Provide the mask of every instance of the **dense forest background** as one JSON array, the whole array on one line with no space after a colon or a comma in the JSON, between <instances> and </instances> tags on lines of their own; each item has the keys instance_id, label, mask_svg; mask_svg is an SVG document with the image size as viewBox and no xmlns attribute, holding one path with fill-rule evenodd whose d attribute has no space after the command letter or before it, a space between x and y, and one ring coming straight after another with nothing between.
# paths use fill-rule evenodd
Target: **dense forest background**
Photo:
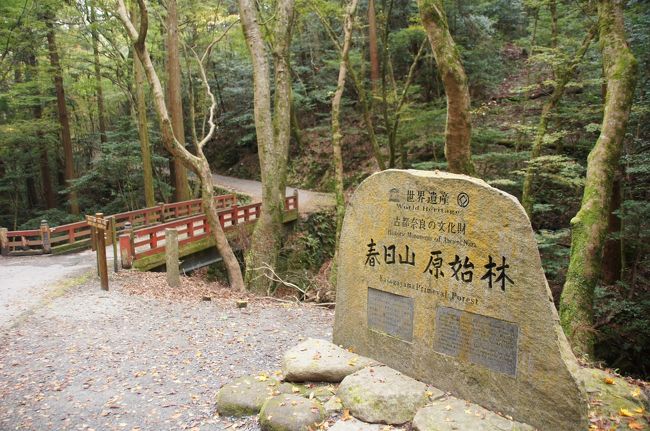
<instances>
[{"instance_id":1,"label":"dense forest background","mask_svg":"<svg viewBox=\"0 0 650 431\"><path fill-rule=\"evenodd\" d=\"M109 214L182 197L178 171L165 148L150 89L137 66L129 37L116 15L112 1L4 0L0 4L0 225L9 229L34 228L45 218L53 227L99 211ZM521 199L527 173L534 176L530 191L530 213L550 286L558 302L568 265L571 245L571 220L580 209L588 157L601 131L606 91L595 3L575 0L445 0L446 21L465 69L471 103L471 150L474 175ZM446 169L445 134L447 107L444 84L414 0L360 0L351 29L348 72L340 107L344 191L349 194L360 181L379 168ZM625 6L625 32L638 66L633 102L611 195L609 231L594 301L595 357L636 376L650 376L650 284L649 280L650 158L650 2L631 0ZM217 128L204 150L213 172L244 178L261 178L254 108L253 64L242 28L237 3L231 0L176 1L155 0L150 3L146 45L166 88L174 74L164 73L174 53L180 65L183 137L189 144L207 134L209 98L203 89L202 67L215 99ZM332 151L332 99L336 92L345 30L346 4L334 0L298 1L294 7L289 52L291 99L288 184L333 193L336 187L336 168ZM328 282L322 273L334 254L336 225L334 211L315 214L288 239L281 254L285 275L308 287ZM269 28L275 18L273 5L258 4L267 45L278 44L278 32ZM149 147L152 184L145 184L143 155ZM199 195L199 186L192 180L184 196ZM174 26L178 26L178 46L169 45ZM177 14L175 24L169 18L172 5ZM128 5L134 23L136 5ZM67 118L60 114L63 99ZM195 61L206 51L204 63Z\"/></svg>"}]
</instances>

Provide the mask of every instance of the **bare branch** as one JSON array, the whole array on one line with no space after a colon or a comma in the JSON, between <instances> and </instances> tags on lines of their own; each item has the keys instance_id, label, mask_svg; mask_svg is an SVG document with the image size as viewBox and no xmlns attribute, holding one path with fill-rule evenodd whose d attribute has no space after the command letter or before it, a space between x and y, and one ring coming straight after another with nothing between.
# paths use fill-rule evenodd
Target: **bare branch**
<instances>
[{"instance_id":1,"label":"bare branch","mask_svg":"<svg viewBox=\"0 0 650 431\"><path fill-rule=\"evenodd\" d=\"M140 29L137 40L134 44L140 47L144 47L146 37L148 29L148 15L147 8L143 0L138 0L139 7L140 13Z\"/></svg>"},{"instance_id":2,"label":"bare branch","mask_svg":"<svg viewBox=\"0 0 650 431\"><path fill-rule=\"evenodd\" d=\"M236 24L240 22L240 21L239 17L238 19L232 22L224 31L221 35L216 38L209 44L201 58L200 61L202 63L204 62L206 58L208 58L214 46L222 40L227 34L232 27Z\"/></svg>"}]
</instances>

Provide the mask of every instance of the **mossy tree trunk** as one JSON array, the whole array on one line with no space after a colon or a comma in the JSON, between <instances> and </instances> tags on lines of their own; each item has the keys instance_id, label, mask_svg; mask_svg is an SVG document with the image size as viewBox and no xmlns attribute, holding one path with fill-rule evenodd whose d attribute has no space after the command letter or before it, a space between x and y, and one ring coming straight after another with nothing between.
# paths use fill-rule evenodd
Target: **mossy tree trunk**
<instances>
[{"instance_id":1,"label":"mossy tree trunk","mask_svg":"<svg viewBox=\"0 0 650 431\"><path fill-rule=\"evenodd\" d=\"M531 151L530 161L533 161L541 155L550 115L557 105L563 96L567 85L574 75L578 66L585 54L596 32L596 26L589 31L575 55L563 69L557 73L557 78L553 92L542 108L542 111L537 128L535 140L532 146ZM523 187L521 202L531 220L534 201L533 190L533 186L535 179L535 169L530 165L526 171Z\"/></svg>"},{"instance_id":2,"label":"mossy tree trunk","mask_svg":"<svg viewBox=\"0 0 650 431\"><path fill-rule=\"evenodd\" d=\"M370 76L373 95L378 93L377 87L380 77L380 70L378 49L377 30L377 25L375 5L375 0L368 0L368 10L367 14L368 18L368 46L370 62Z\"/></svg>"},{"instance_id":3,"label":"mossy tree trunk","mask_svg":"<svg viewBox=\"0 0 650 431\"><path fill-rule=\"evenodd\" d=\"M351 0L346 9L346 13L344 19L344 38L342 48L340 55L339 70L337 85L332 101L332 123L331 127L332 133L332 146L335 175L336 220L335 253L334 263L336 267L336 261L338 253L338 249L345 210L345 202L343 178L343 164L341 146L342 136L340 122L340 110L342 97L344 92L347 73L347 67L349 60L349 53L352 43L352 34L355 11L359 0ZM333 274L334 278L336 271L334 267Z\"/></svg>"},{"instance_id":4,"label":"mossy tree trunk","mask_svg":"<svg viewBox=\"0 0 650 431\"><path fill-rule=\"evenodd\" d=\"M146 207L151 207L155 205L155 195L151 148L149 136L147 113L147 108L145 94L145 74L141 61L136 53L133 58L136 116L140 145L143 168L143 183ZM137 15L135 9L137 6L133 3L131 19L135 22Z\"/></svg>"},{"instance_id":5,"label":"mossy tree trunk","mask_svg":"<svg viewBox=\"0 0 650 431\"><path fill-rule=\"evenodd\" d=\"M436 63L444 85L447 103L447 113L445 137L445 154L450 172L472 175L475 171L471 159L471 149L470 144L471 136L470 101L468 82L458 50L450 33L442 0L418 0L418 5L422 22L430 42Z\"/></svg>"},{"instance_id":6,"label":"mossy tree trunk","mask_svg":"<svg viewBox=\"0 0 650 431\"><path fill-rule=\"evenodd\" d=\"M636 61L625 38L623 11L623 0L600 0L598 7L598 26L607 90L603 120L600 135L588 158L588 162L584 193L581 208L572 221L572 238L570 262L560 302L560 317L563 328L573 348L577 353L592 354L594 341L593 324L593 304L594 290L601 274L601 259L607 232L610 201L615 174L617 170L626 128L632 103L636 77Z\"/></svg>"},{"instance_id":7,"label":"mossy tree trunk","mask_svg":"<svg viewBox=\"0 0 650 431\"><path fill-rule=\"evenodd\" d=\"M608 227L608 233L603 252L602 267L602 281L604 285L609 286L614 285L621 279L623 263L623 246L621 236L622 222L622 218L620 214L622 200L621 185L621 179L622 175L618 172L613 184L609 210Z\"/></svg>"},{"instance_id":8,"label":"mossy tree trunk","mask_svg":"<svg viewBox=\"0 0 650 431\"><path fill-rule=\"evenodd\" d=\"M201 183L201 193L202 207L208 222L219 253L223 259L232 289L244 291L245 287L239 263L230 246L218 218L217 209L214 202L214 189L210 167L203 151L205 144L211 140L214 135L216 128L214 121L216 106L216 101L210 89L203 64L211 48L197 61L202 80L211 103L208 116L209 130L205 137L199 142L195 143L196 155L191 154L180 141L175 137L174 130L165 102L164 92L158 75L156 71L145 43L148 26L148 11L144 0L138 0L139 12L139 30L136 29L129 17L123 0L117 0L117 8L118 16L126 30L133 44L134 49L144 69L145 74L152 90L154 106L158 115L162 130L164 145L168 151L196 174Z\"/></svg>"},{"instance_id":9,"label":"mossy tree trunk","mask_svg":"<svg viewBox=\"0 0 650 431\"><path fill-rule=\"evenodd\" d=\"M260 164L262 185L262 214L255 227L252 238L251 246L246 255L246 284L250 290L260 293L267 293L271 286L272 281L264 276L264 267L275 268L281 244L285 201L288 151L291 129L291 81L289 59L290 55L289 50L294 9L294 0L278 0L274 16L274 26L271 31L273 40L271 53L274 63L274 95L272 100L270 67L267 57L267 50L260 26L261 20L254 0L238 0L239 8L244 35L251 55L253 67L254 101L254 115Z\"/></svg>"},{"instance_id":10,"label":"mossy tree trunk","mask_svg":"<svg viewBox=\"0 0 650 431\"><path fill-rule=\"evenodd\" d=\"M364 87L363 82L358 77L352 65L348 62L346 66L349 77L357 93L359 101L362 107L364 124L370 141L373 155L379 170L386 170L386 165L385 158L381 151L375 132L372 109L371 108L371 100L372 94L369 96ZM343 48L329 23L328 18L313 4L312 9L319 17L321 22L325 28L333 44L334 44L340 52Z\"/></svg>"}]
</instances>

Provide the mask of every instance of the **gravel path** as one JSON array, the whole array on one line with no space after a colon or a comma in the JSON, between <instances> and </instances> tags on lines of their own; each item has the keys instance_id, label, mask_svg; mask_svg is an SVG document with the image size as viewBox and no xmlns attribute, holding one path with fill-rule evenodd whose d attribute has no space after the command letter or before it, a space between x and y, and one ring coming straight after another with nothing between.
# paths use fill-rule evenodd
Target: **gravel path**
<instances>
[{"instance_id":1,"label":"gravel path","mask_svg":"<svg viewBox=\"0 0 650 431\"><path fill-rule=\"evenodd\" d=\"M261 182L257 181L224 176L222 175L213 174L214 185L251 196L254 201L261 201L262 197L262 187ZM330 193L315 192L310 190L298 189L299 195L299 209L301 214L314 212L324 208L333 207L335 203L334 195ZM289 195L293 193L296 188L286 187L286 194Z\"/></svg>"},{"instance_id":2,"label":"gravel path","mask_svg":"<svg viewBox=\"0 0 650 431\"><path fill-rule=\"evenodd\" d=\"M261 299L251 299L248 308L236 309L233 297L211 301L159 299L130 294L125 290L128 283L142 284L134 272L112 280L110 292L101 291L97 279L69 289L64 295L54 298L2 334L0 340L0 429L43 430L220 430L224 429L257 430L256 419L233 420L216 416L214 405L215 394L222 385L241 375L279 369L281 353L307 336L330 339L334 312L320 307L282 303Z\"/></svg>"}]
</instances>

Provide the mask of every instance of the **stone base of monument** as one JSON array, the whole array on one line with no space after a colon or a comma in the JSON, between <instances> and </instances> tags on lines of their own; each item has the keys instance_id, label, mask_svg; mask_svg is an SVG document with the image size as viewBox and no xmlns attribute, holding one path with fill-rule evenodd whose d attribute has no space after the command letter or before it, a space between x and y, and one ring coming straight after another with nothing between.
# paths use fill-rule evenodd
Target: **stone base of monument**
<instances>
[{"instance_id":1,"label":"stone base of monument","mask_svg":"<svg viewBox=\"0 0 650 431\"><path fill-rule=\"evenodd\" d=\"M267 431L293 431L313 429L328 429L332 431L382 431L388 425L423 431L444 431L461 430L484 431L533 431L533 427L464 400L453 397L431 385L424 384L380 363L344 350L333 344L323 340L308 339L284 353L282 368L284 382L270 377L270 373L242 377L221 388L217 396L217 411L224 416L246 416L257 415L261 429ZM593 424L601 418L617 421L625 427L632 424L631 429L649 429L645 418L648 400L640 388L600 370L584 368L580 372L580 379L584 382L591 399L590 418ZM562 415L562 406L558 404L557 414Z\"/></svg>"}]
</instances>

